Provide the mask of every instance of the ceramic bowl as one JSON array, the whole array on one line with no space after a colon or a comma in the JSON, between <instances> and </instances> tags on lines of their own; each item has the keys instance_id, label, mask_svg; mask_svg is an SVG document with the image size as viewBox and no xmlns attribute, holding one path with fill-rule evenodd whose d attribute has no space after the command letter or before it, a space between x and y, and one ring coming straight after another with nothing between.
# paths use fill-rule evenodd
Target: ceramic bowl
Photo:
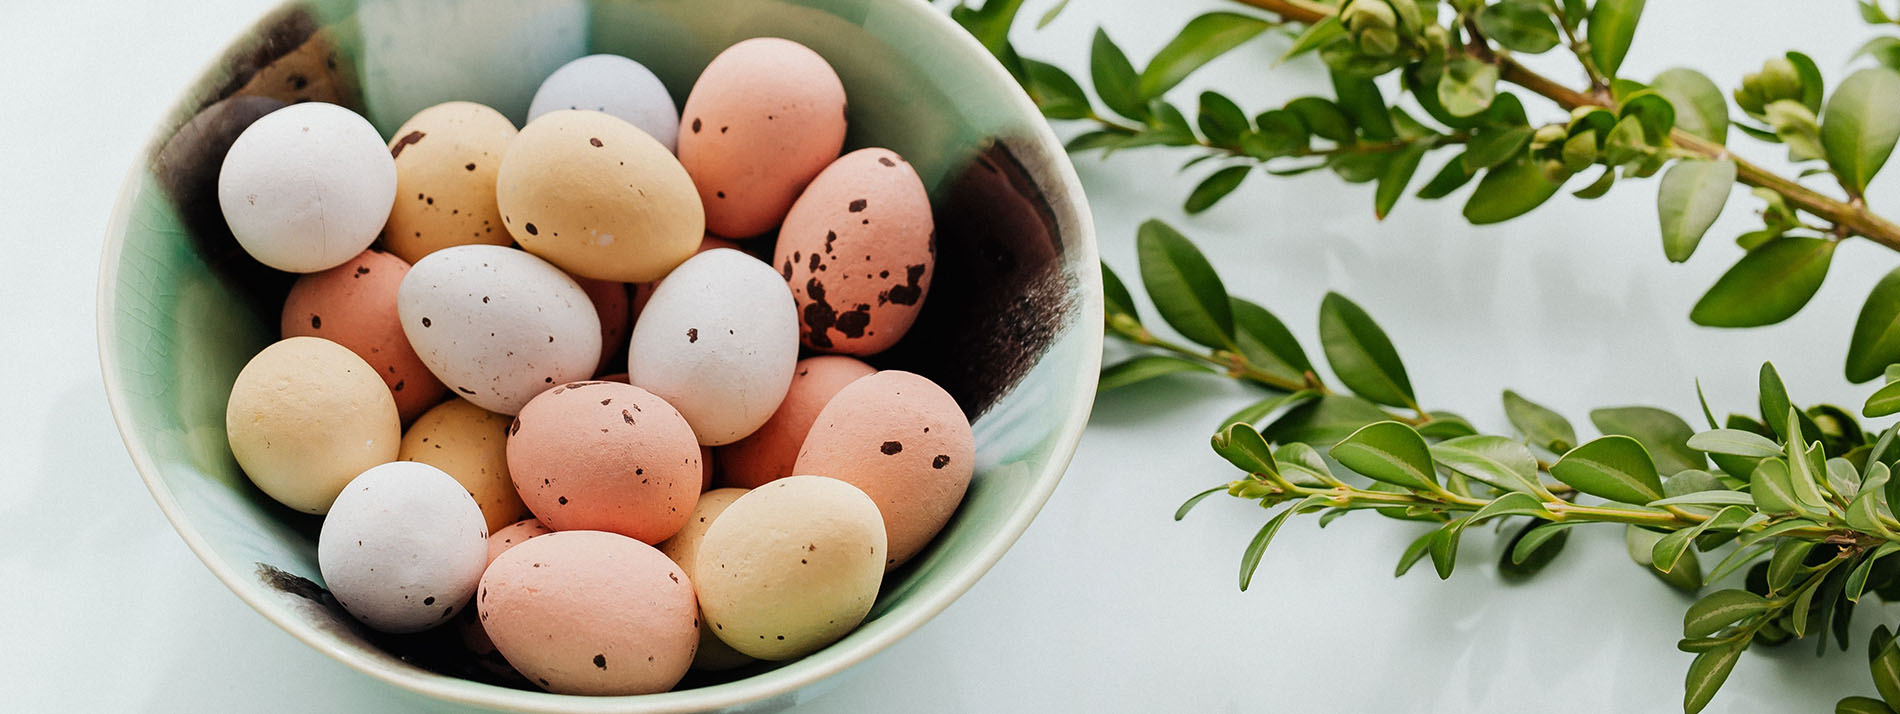
<instances>
[{"instance_id":1,"label":"ceramic bowl","mask_svg":"<svg viewBox=\"0 0 1900 714\"><path fill-rule=\"evenodd\" d=\"M210 570L256 611L315 649L378 679L447 701L489 709L553 712L769 711L791 706L926 622L974 584L1027 527L1065 470L1090 409L1102 341L1102 291L1089 213L1066 154L1027 98L983 48L927 3L910 0L495 0L312 0L280 6L242 36L186 90L122 192L103 250L98 308L102 368L112 409L133 461L165 515ZM570 59L592 53L626 54L654 70L681 102L701 69L720 49L752 36L784 36L814 48L835 66L850 96L847 148L886 146L910 158L929 188L937 215L938 273L918 324L902 345L873 362L926 374L947 388L974 418L978 465L967 499L933 546L888 578L867 621L845 639L804 659L713 674L693 673L673 692L631 697L581 697L544 693L508 677L507 667L466 655L451 626L418 636L388 636L361 629L324 591L314 553L320 520L280 507L251 485L230 455L223 423L226 399L239 368L272 339L289 276L260 266L239 249L220 217L215 190L217 168L235 135L257 117L290 101L325 100L358 109L386 135L417 110L447 100L490 104L520 124L540 79Z\"/></svg>"}]
</instances>

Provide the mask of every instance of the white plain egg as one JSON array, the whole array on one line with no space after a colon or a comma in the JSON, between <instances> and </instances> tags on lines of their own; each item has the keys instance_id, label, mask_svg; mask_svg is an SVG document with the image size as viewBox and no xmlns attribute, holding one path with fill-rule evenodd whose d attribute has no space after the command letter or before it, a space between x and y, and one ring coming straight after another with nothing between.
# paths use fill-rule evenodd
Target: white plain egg
<instances>
[{"instance_id":1,"label":"white plain egg","mask_svg":"<svg viewBox=\"0 0 1900 714\"><path fill-rule=\"evenodd\" d=\"M449 622L471 598L487 562L487 531L483 515L470 493L442 470L417 462L393 462L371 468L352 480L340 494L323 522L318 543L319 566L327 587L348 612L375 630L397 633L416 632Z\"/></svg>"},{"instance_id":2,"label":"white plain egg","mask_svg":"<svg viewBox=\"0 0 1900 714\"><path fill-rule=\"evenodd\" d=\"M218 197L223 216L240 245L257 260L275 269L298 273L312 273L335 267L363 252L376 239L388 217L395 198L397 170L382 138L367 120L342 106L315 101L286 106L262 117L243 131L224 159L218 179Z\"/></svg>"},{"instance_id":3,"label":"white plain egg","mask_svg":"<svg viewBox=\"0 0 1900 714\"><path fill-rule=\"evenodd\" d=\"M782 276L764 263L740 251L721 248L700 253L684 262L658 284L633 328L629 353L629 381L663 398L685 417L702 445L714 446L739 440L755 431L773 414L788 391L795 367L799 348L798 322L792 295Z\"/></svg>"},{"instance_id":4,"label":"white plain egg","mask_svg":"<svg viewBox=\"0 0 1900 714\"><path fill-rule=\"evenodd\" d=\"M632 124L656 139L670 151L676 151L680 121L678 109L661 81L646 66L620 55L598 54L575 59L549 75L536 92L528 113L529 122L552 111L574 109L600 111Z\"/></svg>"},{"instance_id":5,"label":"white plain egg","mask_svg":"<svg viewBox=\"0 0 1900 714\"><path fill-rule=\"evenodd\" d=\"M461 245L439 250L418 261L406 275L398 291L398 313L405 334L426 366L454 393L491 412L512 415L536 395L559 384L591 378L601 354L600 322L595 308L581 287L560 269L522 250L492 245Z\"/></svg>"}]
</instances>

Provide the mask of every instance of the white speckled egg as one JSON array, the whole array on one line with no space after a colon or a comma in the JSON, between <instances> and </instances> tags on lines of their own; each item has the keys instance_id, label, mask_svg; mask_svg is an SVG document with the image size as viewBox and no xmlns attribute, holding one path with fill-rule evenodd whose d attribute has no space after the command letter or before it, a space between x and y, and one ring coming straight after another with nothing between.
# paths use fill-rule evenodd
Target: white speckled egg
<instances>
[{"instance_id":1,"label":"white speckled egg","mask_svg":"<svg viewBox=\"0 0 1900 714\"><path fill-rule=\"evenodd\" d=\"M488 534L482 513L471 495L449 475L432 466L414 462L393 462L368 469L348 484L323 522L318 544L319 567L328 588L345 610L375 630L397 633L417 632L446 623L469 601L488 561Z\"/></svg>"},{"instance_id":2,"label":"white speckled egg","mask_svg":"<svg viewBox=\"0 0 1900 714\"><path fill-rule=\"evenodd\" d=\"M340 265L368 248L382 230L396 196L396 167L381 137L367 120L342 106L319 102L305 102L274 111L251 124L233 144L220 169L218 192L222 214L241 246L257 260L275 269L298 273L313 273Z\"/></svg>"},{"instance_id":3,"label":"white speckled egg","mask_svg":"<svg viewBox=\"0 0 1900 714\"><path fill-rule=\"evenodd\" d=\"M398 311L405 334L429 369L456 394L489 411L512 416L537 394L558 384L587 379L593 372L601 355L600 324L591 300L572 278L539 258L517 249L485 245L463 245L438 250L412 266L398 292Z\"/></svg>"},{"instance_id":4,"label":"white speckled egg","mask_svg":"<svg viewBox=\"0 0 1900 714\"><path fill-rule=\"evenodd\" d=\"M700 541L692 578L697 587L700 605L716 636L741 653L765 660L786 660L814 652L850 633L867 615L876 598L884 570L886 542L882 518L872 500L854 486L828 477L803 475L778 480L739 496L715 519Z\"/></svg>"},{"instance_id":5,"label":"white speckled egg","mask_svg":"<svg viewBox=\"0 0 1900 714\"><path fill-rule=\"evenodd\" d=\"M244 472L267 495L292 509L311 514L325 514L346 484L365 470L397 458L401 434L397 408L388 388L369 364L345 347L323 338L291 337L268 346L248 362L235 380L226 407L226 430L231 451Z\"/></svg>"},{"instance_id":6,"label":"white speckled egg","mask_svg":"<svg viewBox=\"0 0 1900 714\"><path fill-rule=\"evenodd\" d=\"M716 249L696 255L672 272L656 289L633 328L629 352L629 382L663 398L684 416L703 446L735 442L756 430L772 415L788 391L797 359L799 327L791 294L781 275L751 256L732 249Z\"/></svg>"},{"instance_id":7,"label":"white speckled egg","mask_svg":"<svg viewBox=\"0 0 1900 714\"><path fill-rule=\"evenodd\" d=\"M529 110L529 121L556 110L595 110L619 118L643 130L671 151L676 150L679 127L679 113L672 98L656 75L638 62L620 55L598 54L575 59L549 75L536 92Z\"/></svg>"}]
</instances>

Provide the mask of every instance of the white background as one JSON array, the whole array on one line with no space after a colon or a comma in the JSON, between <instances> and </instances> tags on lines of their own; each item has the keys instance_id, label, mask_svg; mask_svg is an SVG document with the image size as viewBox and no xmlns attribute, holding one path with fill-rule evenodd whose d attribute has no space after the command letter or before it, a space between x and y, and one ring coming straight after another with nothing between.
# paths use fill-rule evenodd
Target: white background
<instances>
[{"instance_id":1,"label":"white background","mask_svg":"<svg viewBox=\"0 0 1900 714\"><path fill-rule=\"evenodd\" d=\"M1504 585L1495 574L1496 538L1472 533L1456 577L1439 583L1425 566L1395 581L1391 566L1418 526L1357 514L1321 531L1309 517L1287 525L1247 594L1234 587L1239 552L1265 516L1245 503L1213 499L1182 524L1169 515L1185 496L1234 476L1205 446L1212 425L1255 395L1217 380L1186 378L1104 396L1064 483L1013 551L965 597L807 711L1435 711L1677 711L1686 656L1673 649L1688 600L1630 565L1615 528L1576 533L1562 559L1531 585ZM6 2L0 5L0 98L0 409L0 671L0 708L12 711L390 711L426 708L429 703L363 677L305 647L243 606L194 559L160 515L128 462L109 417L96 367L93 305L99 243L120 181L179 88L270 4L264 0ZM1861 297L1900 257L1861 240L1844 246L1818 299L1791 321L1769 329L1725 331L1691 327L1685 317L1695 299L1741 252L1727 238L1748 229L1754 201L1740 194L1689 264L1668 265L1659 254L1652 181L1627 182L1596 203L1560 197L1525 220L1474 230L1458 218L1458 203L1403 202L1385 224L1372 220L1370 189L1320 174L1271 181L1258 174L1216 210L1188 220L1176 208L1199 174L1176 174L1179 153L1158 149L1077 158L1110 264L1133 274L1133 226L1150 215L1168 218L1203 245L1234 292L1270 307L1312 346L1314 313L1325 290L1345 291L1378 318L1401 350L1423 403L1464 413L1485 428L1505 428L1496 391L1510 386L1587 424L1588 407L1642 402L1694 414L1693 378L1700 376L1720 411L1751 409L1756 365L1774 359L1798 400L1858 405L1868 390L1843 381L1840 362ZM1843 76L1850 50L1868 36L1849 2L1652 2L1624 72L1637 78L1686 63L1729 87L1768 56L1793 47L1812 53L1832 82ZM1900 608L1863 606L1852 652L1815 660L1810 645L1749 653L1711 711L1829 711L1839 695L1872 693L1860 638ZM1190 17L1221 3L1077 1L1047 30L1017 34L1021 51L1085 74L1088 37L1100 23L1141 63ZM1307 61L1270 69L1287 39L1258 40L1176 90L1184 107L1204 85L1219 85L1254 113L1303 93L1327 93L1323 76ZM1900 212L1900 186L1888 175L1870 193L1875 206ZM1776 164L1777 152L1730 133L1746 155ZM1529 100L1534 118L1551 119L1550 107ZM1034 19L1050 2L1033 0L1025 13Z\"/></svg>"}]
</instances>

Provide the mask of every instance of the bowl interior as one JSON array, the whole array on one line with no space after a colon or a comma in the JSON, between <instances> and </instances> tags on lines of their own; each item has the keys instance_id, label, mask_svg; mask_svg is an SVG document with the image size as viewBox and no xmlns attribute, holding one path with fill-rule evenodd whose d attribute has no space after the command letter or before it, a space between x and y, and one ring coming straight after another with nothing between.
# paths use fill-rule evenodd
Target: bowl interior
<instances>
[{"instance_id":1,"label":"bowl interior","mask_svg":"<svg viewBox=\"0 0 1900 714\"><path fill-rule=\"evenodd\" d=\"M783 706L803 687L857 663L919 625L969 587L1022 531L1060 478L1086 416L1099 362L1101 293L1088 214L1065 156L1024 96L981 48L923 2L884 0L538 0L476 3L457 0L316 0L281 6L210 66L157 133L148 163L130 177L102 261L100 324L103 368L114 410L134 460L166 514L207 565L247 602L302 640L370 674L435 696L485 706L548 711L672 711ZM814 48L836 68L850 97L847 149L883 145L909 158L930 190L937 221L938 273L917 326L899 347L873 360L879 367L915 370L945 385L975 421L978 463L975 480L957 515L929 549L888 579L867 622L842 642L799 661L689 677L679 691L642 697L584 698L544 694L461 652L451 626L420 636L390 637L361 629L324 593L314 555L319 519L283 509L255 489L235 464L226 441L223 410L233 380L248 358L273 340L282 298L293 276L271 271L245 256L223 224L215 194L216 172L229 143L251 120L290 101L330 101L357 109L386 135L417 110L447 100L487 103L520 123L539 80L568 60L597 51L627 55L654 70L681 104L700 70L718 51L744 38L768 35L790 38Z\"/></svg>"}]
</instances>

